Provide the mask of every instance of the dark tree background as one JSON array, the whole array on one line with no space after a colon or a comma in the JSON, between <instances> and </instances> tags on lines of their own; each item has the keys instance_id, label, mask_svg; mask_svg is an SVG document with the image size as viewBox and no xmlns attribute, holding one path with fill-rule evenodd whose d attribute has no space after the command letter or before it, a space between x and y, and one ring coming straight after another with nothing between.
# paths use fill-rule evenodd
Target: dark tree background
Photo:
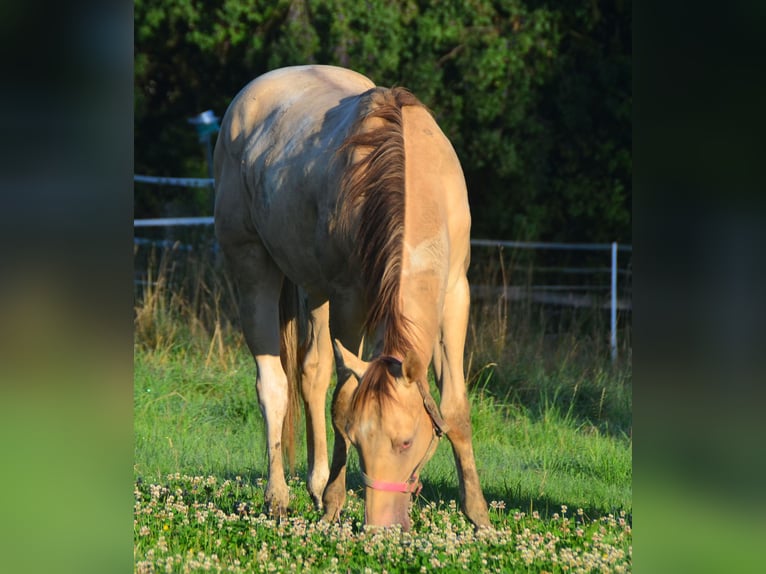
<instances>
[{"instance_id":1,"label":"dark tree background","mask_svg":"<svg viewBox=\"0 0 766 574\"><path fill-rule=\"evenodd\" d=\"M251 79L273 68L296 64L319 63L346 66L367 75L380 86L405 85L430 107L458 152L466 175L472 209L474 237L562 241L631 242L631 1L550 2L530 0L323 0L281 1L241 0L135 0L135 171L140 174L207 177L205 153L187 119L209 108L221 117L232 98ZM210 214L209 190L136 187L135 215Z\"/></svg>"}]
</instances>

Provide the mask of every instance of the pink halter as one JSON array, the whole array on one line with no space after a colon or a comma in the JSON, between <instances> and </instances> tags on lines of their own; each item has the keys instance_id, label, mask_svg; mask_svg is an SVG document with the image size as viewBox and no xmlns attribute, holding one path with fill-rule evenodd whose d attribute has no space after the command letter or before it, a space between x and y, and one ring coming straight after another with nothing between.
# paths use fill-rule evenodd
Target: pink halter
<instances>
[{"instance_id":1,"label":"pink halter","mask_svg":"<svg viewBox=\"0 0 766 574\"><path fill-rule=\"evenodd\" d=\"M373 479L362 471L362 480L366 486L378 490L391 492L412 493L417 496L422 489L422 484L419 480L419 473L425 463L430 457L438 444L441 433L437 426L434 425L434 433L428 448L423 457L413 470L408 480L403 482L391 482Z\"/></svg>"},{"instance_id":2,"label":"pink halter","mask_svg":"<svg viewBox=\"0 0 766 574\"><path fill-rule=\"evenodd\" d=\"M417 496L420 493L422 486L417 475L413 475L405 482L391 482L379 480L373 480L362 471L362 478L365 485L371 488L378 490L391 492L412 493Z\"/></svg>"}]
</instances>

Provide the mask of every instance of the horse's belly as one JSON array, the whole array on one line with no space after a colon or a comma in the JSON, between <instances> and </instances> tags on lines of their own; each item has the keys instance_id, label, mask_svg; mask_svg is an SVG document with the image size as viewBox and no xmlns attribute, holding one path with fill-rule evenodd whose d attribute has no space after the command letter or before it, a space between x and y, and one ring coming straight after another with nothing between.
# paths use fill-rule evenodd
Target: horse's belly
<instances>
[{"instance_id":1,"label":"horse's belly","mask_svg":"<svg viewBox=\"0 0 766 574\"><path fill-rule=\"evenodd\" d=\"M272 191L267 199L271 202L266 206L266 201L254 201L251 217L260 238L278 267L294 282L308 290L328 297L340 287L344 288L354 283L353 274L350 268L352 259L352 246L335 234L331 224L331 203L315 187L323 178L321 174L317 174L313 179L309 178L301 182L291 181Z\"/></svg>"}]
</instances>

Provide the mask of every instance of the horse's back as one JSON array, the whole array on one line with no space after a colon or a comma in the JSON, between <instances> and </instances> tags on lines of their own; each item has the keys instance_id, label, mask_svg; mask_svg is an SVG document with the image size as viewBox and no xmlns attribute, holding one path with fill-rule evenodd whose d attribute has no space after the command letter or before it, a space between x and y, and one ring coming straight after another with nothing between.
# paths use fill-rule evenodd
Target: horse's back
<instances>
[{"instance_id":1,"label":"horse's back","mask_svg":"<svg viewBox=\"0 0 766 574\"><path fill-rule=\"evenodd\" d=\"M216 230L220 243L244 241L256 234L286 273L298 283L316 279L329 268L328 258L339 258L329 248L313 257L305 257L306 251L295 247L326 244L343 166L337 153L357 119L360 95L375 87L365 76L349 70L328 66L297 66L272 71L257 78L244 87L232 102L223 118L215 154L216 202Z\"/></svg>"},{"instance_id":2,"label":"horse's back","mask_svg":"<svg viewBox=\"0 0 766 574\"><path fill-rule=\"evenodd\" d=\"M279 129L292 127L304 133L320 128L326 112L339 105L344 98L353 97L375 87L371 80L356 72L331 66L294 66L271 71L258 77L245 86L233 100L224 117L221 134L230 154L243 153L243 148L262 125ZM278 132L271 134L271 139L275 139L282 134Z\"/></svg>"}]
</instances>

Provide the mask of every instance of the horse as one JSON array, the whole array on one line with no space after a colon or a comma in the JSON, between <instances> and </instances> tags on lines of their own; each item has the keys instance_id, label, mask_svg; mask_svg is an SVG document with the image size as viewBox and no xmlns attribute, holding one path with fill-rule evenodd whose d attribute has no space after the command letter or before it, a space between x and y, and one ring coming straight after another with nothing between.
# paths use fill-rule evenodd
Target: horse
<instances>
[{"instance_id":1,"label":"horse","mask_svg":"<svg viewBox=\"0 0 766 574\"><path fill-rule=\"evenodd\" d=\"M302 399L306 419L308 462L307 488L324 521L338 520L346 495L346 461L351 443L357 448L365 491L365 525L410 527L411 496L420 491L420 472L445 434L451 443L458 475L461 509L476 527L490 527L488 511L477 473L463 365L469 308L470 214L464 177L456 152L428 109L406 88L380 88L360 73L332 66L310 65L276 69L254 79L236 95L223 117L214 155L216 237L237 286L242 330L257 367L256 388L267 436L268 477L264 497L267 510L276 517L287 512L289 493L285 478L285 457L294 462L294 420ZM331 406L334 441L331 467L328 463L325 405L334 358L337 378ZM426 367L432 363L441 400L438 408L430 393ZM364 348L373 352L368 361L361 359Z\"/></svg>"}]
</instances>

